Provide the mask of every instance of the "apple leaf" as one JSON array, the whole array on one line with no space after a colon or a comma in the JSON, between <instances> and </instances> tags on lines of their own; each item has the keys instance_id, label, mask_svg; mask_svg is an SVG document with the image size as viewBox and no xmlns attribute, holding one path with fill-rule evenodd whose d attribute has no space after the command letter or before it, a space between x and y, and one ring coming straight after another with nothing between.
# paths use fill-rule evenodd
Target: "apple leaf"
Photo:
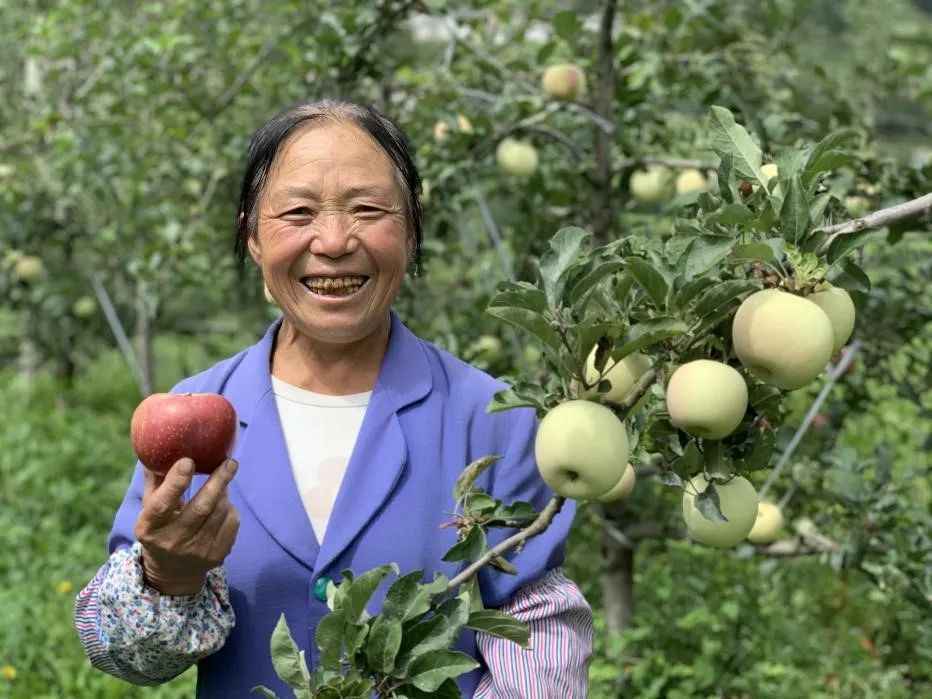
<instances>
[{"instance_id":1,"label":"apple leaf","mask_svg":"<svg viewBox=\"0 0 932 699\"><path fill-rule=\"evenodd\" d=\"M342 611L348 624L356 624L360 622L366 606L375 590L389 573L399 574L399 567L394 563L382 565L367 571L353 580L348 588L343 602Z\"/></svg>"},{"instance_id":2,"label":"apple leaf","mask_svg":"<svg viewBox=\"0 0 932 699\"><path fill-rule=\"evenodd\" d=\"M733 114L726 108L719 106L711 106L712 124L711 135L711 147L723 160L729 154L733 159L733 167L738 174L746 178L754 179L764 185L766 180L760 170L762 158L761 150L744 128L736 123Z\"/></svg>"},{"instance_id":3,"label":"apple leaf","mask_svg":"<svg viewBox=\"0 0 932 699\"><path fill-rule=\"evenodd\" d=\"M402 621L396 618L380 615L375 620L372 626L366 642L366 658L370 669L387 674L394 670L395 659L401 644L402 634Z\"/></svg>"},{"instance_id":4,"label":"apple leaf","mask_svg":"<svg viewBox=\"0 0 932 699\"><path fill-rule=\"evenodd\" d=\"M855 129L841 129L828 135L812 148L801 176L802 183L808 190L821 172L835 168L832 157L826 157L829 153L845 147L856 147L859 134Z\"/></svg>"},{"instance_id":5,"label":"apple leaf","mask_svg":"<svg viewBox=\"0 0 932 699\"><path fill-rule=\"evenodd\" d=\"M729 263L738 264L745 264L749 262L759 261L771 264L775 264L777 260L772 247L766 243L762 242L756 242L736 245L729 258Z\"/></svg>"},{"instance_id":6,"label":"apple leaf","mask_svg":"<svg viewBox=\"0 0 932 699\"><path fill-rule=\"evenodd\" d=\"M541 260L539 269L544 289L548 303L555 308L560 305L566 275L583 250L583 245L590 236L589 232L577 227L566 227L558 231L550 241L551 250L546 253Z\"/></svg>"},{"instance_id":7,"label":"apple leaf","mask_svg":"<svg viewBox=\"0 0 932 699\"><path fill-rule=\"evenodd\" d=\"M458 651L442 649L421 655L414 659L408 669L411 684L425 692L434 692L445 681L456 677L479 667L479 663L470 656Z\"/></svg>"},{"instance_id":8,"label":"apple leaf","mask_svg":"<svg viewBox=\"0 0 932 699\"><path fill-rule=\"evenodd\" d=\"M720 503L717 491L713 482L709 482L704 491L698 494L695 499L696 506L704 518L713 521L728 521L721 511L720 507Z\"/></svg>"},{"instance_id":9,"label":"apple leaf","mask_svg":"<svg viewBox=\"0 0 932 699\"><path fill-rule=\"evenodd\" d=\"M392 696L396 699L462 699L462 695L456 682L452 679L448 679L440 685L437 689L430 692L423 692L412 685L407 684L397 688Z\"/></svg>"},{"instance_id":10,"label":"apple leaf","mask_svg":"<svg viewBox=\"0 0 932 699\"><path fill-rule=\"evenodd\" d=\"M601 263L584 275L571 286L568 292L569 304L576 306L582 299L587 298L587 293L601 282L608 276L617 272L624 268L624 264L619 261L611 261Z\"/></svg>"},{"instance_id":11,"label":"apple leaf","mask_svg":"<svg viewBox=\"0 0 932 699\"><path fill-rule=\"evenodd\" d=\"M753 441L753 445L748 455L739 461L739 470L746 472L760 470L768 467L775 448L776 439L775 430L766 429L758 433Z\"/></svg>"},{"instance_id":12,"label":"apple leaf","mask_svg":"<svg viewBox=\"0 0 932 699\"><path fill-rule=\"evenodd\" d=\"M485 534L481 526L476 525L470 528L466 536L456 544L443 556L442 560L449 562L462 561L474 561L483 555L487 548L487 544Z\"/></svg>"},{"instance_id":13,"label":"apple leaf","mask_svg":"<svg viewBox=\"0 0 932 699\"><path fill-rule=\"evenodd\" d=\"M315 641L320 652L319 657L319 664L323 669L339 670L343 649L344 637L345 617L342 610L329 613L324 616L318 624L315 633Z\"/></svg>"},{"instance_id":14,"label":"apple leaf","mask_svg":"<svg viewBox=\"0 0 932 699\"><path fill-rule=\"evenodd\" d=\"M516 501L507 505L500 503L498 507L492 515L492 519L485 526L496 526L513 528L525 526L533 521L537 518L538 514L531 503L523 501Z\"/></svg>"},{"instance_id":15,"label":"apple leaf","mask_svg":"<svg viewBox=\"0 0 932 699\"><path fill-rule=\"evenodd\" d=\"M501 455L486 455L475 460L465 467L457 479L453 492L453 498L454 502L459 503L472 488L476 479L491 466L496 462L502 458Z\"/></svg>"},{"instance_id":16,"label":"apple leaf","mask_svg":"<svg viewBox=\"0 0 932 699\"><path fill-rule=\"evenodd\" d=\"M279 678L297 693L303 692L303 696L309 697L310 685L309 687L310 675L303 652L299 650L289 630L284 613L282 613L276 625L271 638L271 657L273 666Z\"/></svg>"},{"instance_id":17,"label":"apple leaf","mask_svg":"<svg viewBox=\"0 0 932 699\"><path fill-rule=\"evenodd\" d=\"M717 223L726 226L739 225L746 224L753 220L754 214L748 207L740 203L731 203L720 209L707 217L706 221L710 223Z\"/></svg>"},{"instance_id":18,"label":"apple leaf","mask_svg":"<svg viewBox=\"0 0 932 699\"><path fill-rule=\"evenodd\" d=\"M627 270L647 293L658 309L663 310L666 306L666 299L669 288L667 282L664 277L655 267L645 260L635 257L630 257L625 260Z\"/></svg>"},{"instance_id":19,"label":"apple leaf","mask_svg":"<svg viewBox=\"0 0 932 699\"><path fill-rule=\"evenodd\" d=\"M712 287L702 294L696 304L694 311L699 318L705 318L719 309L730 304L740 297L753 291L759 290L759 284L753 281L745 279L737 279L722 282Z\"/></svg>"},{"instance_id":20,"label":"apple leaf","mask_svg":"<svg viewBox=\"0 0 932 699\"><path fill-rule=\"evenodd\" d=\"M685 261L683 272L688 280L707 272L717 265L730 254L735 245L735 239L712 236L703 236L692 239L684 255Z\"/></svg>"},{"instance_id":21,"label":"apple leaf","mask_svg":"<svg viewBox=\"0 0 932 699\"><path fill-rule=\"evenodd\" d=\"M497 610L487 609L471 613L466 624L468 628L489 634L496 637L512 641L526 649L530 647L530 630L527 624Z\"/></svg>"},{"instance_id":22,"label":"apple leaf","mask_svg":"<svg viewBox=\"0 0 932 699\"><path fill-rule=\"evenodd\" d=\"M671 470L663 470L658 473L657 477L660 482L665 485L675 487L682 488L684 484L682 478L675 472Z\"/></svg>"},{"instance_id":23,"label":"apple leaf","mask_svg":"<svg viewBox=\"0 0 932 699\"><path fill-rule=\"evenodd\" d=\"M704 276L692 280L684 284L675 294L673 298L673 305L676 309L683 310L689 305L689 303L701 293L716 283L716 280L708 276Z\"/></svg>"},{"instance_id":24,"label":"apple leaf","mask_svg":"<svg viewBox=\"0 0 932 699\"><path fill-rule=\"evenodd\" d=\"M851 258L844 258L841 264L841 274L834 279L835 285L850 289L859 289L866 293L871 291L871 283L869 278L862 268L852 261Z\"/></svg>"},{"instance_id":25,"label":"apple leaf","mask_svg":"<svg viewBox=\"0 0 932 699\"><path fill-rule=\"evenodd\" d=\"M487 313L491 315L526 331L537 337L544 344L552 350L558 352L560 348L560 339L558 334L550 325L544 316L537 312L511 306L488 306Z\"/></svg>"},{"instance_id":26,"label":"apple leaf","mask_svg":"<svg viewBox=\"0 0 932 699\"><path fill-rule=\"evenodd\" d=\"M780 212L781 228L784 239L796 244L807 236L811 222L808 198L798 175L788 180L788 190L784 199Z\"/></svg>"},{"instance_id":27,"label":"apple leaf","mask_svg":"<svg viewBox=\"0 0 932 699\"><path fill-rule=\"evenodd\" d=\"M717 172L717 177L719 186L719 190L724 201L729 204L738 200L739 196L735 185L733 164L734 159L730 152L720 154L720 161Z\"/></svg>"},{"instance_id":28,"label":"apple leaf","mask_svg":"<svg viewBox=\"0 0 932 699\"><path fill-rule=\"evenodd\" d=\"M515 307L539 313L543 312L547 306L546 296L539 288L527 282L502 281L498 286L497 291L488 305L499 307Z\"/></svg>"},{"instance_id":29,"label":"apple leaf","mask_svg":"<svg viewBox=\"0 0 932 699\"><path fill-rule=\"evenodd\" d=\"M421 656L439 650L448 649L457 638L468 620L472 595L467 590L443 603L432 617L403 630L403 637L396 667L413 674L409 667Z\"/></svg>"},{"instance_id":30,"label":"apple leaf","mask_svg":"<svg viewBox=\"0 0 932 699\"><path fill-rule=\"evenodd\" d=\"M830 245L828 250L827 257L829 264L833 264L848 253L860 247L866 243L869 237L875 233L875 231L867 229L861 231L837 236Z\"/></svg>"},{"instance_id":31,"label":"apple leaf","mask_svg":"<svg viewBox=\"0 0 932 699\"><path fill-rule=\"evenodd\" d=\"M278 699L277 695L273 691L262 685L258 685L251 689L251 693L255 693L260 694L267 699Z\"/></svg>"},{"instance_id":32,"label":"apple leaf","mask_svg":"<svg viewBox=\"0 0 932 699\"><path fill-rule=\"evenodd\" d=\"M523 407L533 407L539 414L543 413L546 407L546 395L544 389L539 385L531 385L526 382L523 382L495 393L486 408L486 412L490 414Z\"/></svg>"},{"instance_id":33,"label":"apple leaf","mask_svg":"<svg viewBox=\"0 0 932 699\"><path fill-rule=\"evenodd\" d=\"M552 21L555 33L565 40L572 43L579 35L582 30L582 26L576 11L568 10L556 13L553 17Z\"/></svg>"},{"instance_id":34,"label":"apple leaf","mask_svg":"<svg viewBox=\"0 0 932 699\"><path fill-rule=\"evenodd\" d=\"M397 579L388 590L383 607L382 615L399 619L404 622L421 615L429 611L431 600L436 596L446 591L448 583L446 576L438 573L432 582L424 584L420 582L423 574L422 570L417 570Z\"/></svg>"},{"instance_id":35,"label":"apple leaf","mask_svg":"<svg viewBox=\"0 0 932 699\"><path fill-rule=\"evenodd\" d=\"M612 353L613 357L620 359L654 344L686 333L689 329L688 325L682 321L668 317L661 317L641 322L631 327L623 339L621 344L616 346Z\"/></svg>"}]
</instances>

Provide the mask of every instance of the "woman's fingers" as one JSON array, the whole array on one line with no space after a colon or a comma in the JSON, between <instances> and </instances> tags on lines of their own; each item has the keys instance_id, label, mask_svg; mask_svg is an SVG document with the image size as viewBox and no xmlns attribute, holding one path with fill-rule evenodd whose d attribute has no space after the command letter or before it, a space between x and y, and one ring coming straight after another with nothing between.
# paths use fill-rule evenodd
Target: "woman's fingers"
<instances>
[{"instance_id":1,"label":"woman's fingers","mask_svg":"<svg viewBox=\"0 0 932 699\"><path fill-rule=\"evenodd\" d=\"M175 463L164 478L146 469L146 493L143 500L143 509L139 517L146 519L148 523L156 526L172 519L177 511L183 507L183 495L190 486L194 472L194 462L188 458L182 458Z\"/></svg>"},{"instance_id":2,"label":"woman's fingers","mask_svg":"<svg viewBox=\"0 0 932 699\"><path fill-rule=\"evenodd\" d=\"M179 523L195 532L201 529L207 520L214 512L220 502L226 499L226 489L235 474L238 464L234 459L227 459L222 465L215 470L193 498L184 506Z\"/></svg>"}]
</instances>

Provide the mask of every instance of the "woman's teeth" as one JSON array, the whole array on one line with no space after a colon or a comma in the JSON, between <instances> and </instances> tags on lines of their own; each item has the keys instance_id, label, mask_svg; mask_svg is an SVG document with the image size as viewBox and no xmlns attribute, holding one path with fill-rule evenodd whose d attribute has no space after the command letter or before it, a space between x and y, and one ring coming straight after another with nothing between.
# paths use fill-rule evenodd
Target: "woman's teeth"
<instances>
[{"instance_id":1,"label":"woman's teeth","mask_svg":"<svg viewBox=\"0 0 932 699\"><path fill-rule=\"evenodd\" d=\"M346 296L354 294L362 288L368 280L366 277L345 277L341 278L312 278L303 280L305 285L311 292L319 295L330 296Z\"/></svg>"}]
</instances>

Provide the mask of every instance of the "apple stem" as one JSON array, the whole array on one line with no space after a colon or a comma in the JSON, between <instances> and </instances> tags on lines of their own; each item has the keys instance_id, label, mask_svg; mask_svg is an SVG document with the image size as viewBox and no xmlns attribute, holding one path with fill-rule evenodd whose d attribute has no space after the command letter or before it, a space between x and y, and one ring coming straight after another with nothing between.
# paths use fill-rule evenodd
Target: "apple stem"
<instances>
[{"instance_id":1,"label":"apple stem","mask_svg":"<svg viewBox=\"0 0 932 699\"><path fill-rule=\"evenodd\" d=\"M466 582L471 578L483 567L495 558L520 545L528 539L545 531L562 508L566 498L562 496L554 496L547 504L532 523L487 551L483 556L471 564L449 581L446 589L449 591Z\"/></svg>"}]
</instances>

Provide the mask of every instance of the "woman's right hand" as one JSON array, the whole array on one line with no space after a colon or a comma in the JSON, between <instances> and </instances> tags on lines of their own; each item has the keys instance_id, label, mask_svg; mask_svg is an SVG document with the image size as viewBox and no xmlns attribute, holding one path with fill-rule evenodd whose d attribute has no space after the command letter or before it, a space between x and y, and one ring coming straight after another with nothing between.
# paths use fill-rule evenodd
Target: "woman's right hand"
<instances>
[{"instance_id":1,"label":"woman's right hand","mask_svg":"<svg viewBox=\"0 0 932 699\"><path fill-rule=\"evenodd\" d=\"M230 458L213 472L191 501L184 503L182 499L194 476L194 462L183 457L163 476L144 468L145 484L141 511L136 523L134 533L143 550L142 562L146 584L164 594L173 595L193 595L200 591L209 570L221 565L233 546L239 527L239 515L227 497L227 486L235 474L238 464Z\"/></svg>"}]
</instances>

